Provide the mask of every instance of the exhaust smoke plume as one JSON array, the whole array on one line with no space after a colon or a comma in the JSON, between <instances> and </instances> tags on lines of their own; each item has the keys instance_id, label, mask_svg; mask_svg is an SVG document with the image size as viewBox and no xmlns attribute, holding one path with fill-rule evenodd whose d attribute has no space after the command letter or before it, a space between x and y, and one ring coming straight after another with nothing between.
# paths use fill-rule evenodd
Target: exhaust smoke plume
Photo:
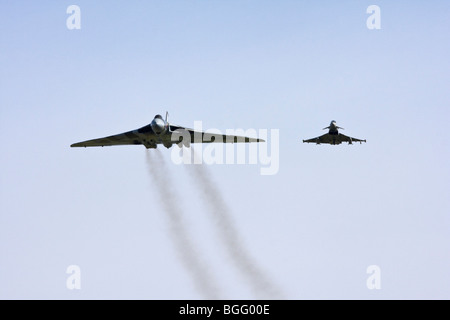
<instances>
[{"instance_id":1,"label":"exhaust smoke plume","mask_svg":"<svg viewBox=\"0 0 450 320\"><path fill-rule=\"evenodd\" d=\"M237 268L248 282L256 296L265 299L273 299L280 298L281 293L262 271L243 245L241 237L235 225L227 205L215 183L214 183L208 170L205 164L198 164L202 161L195 161L199 157L193 149L192 149L195 164L188 165L188 170L192 178L202 192L202 197L208 206L209 212L217 222L217 227L221 238L232 260Z\"/></svg>"},{"instance_id":2,"label":"exhaust smoke plume","mask_svg":"<svg viewBox=\"0 0 450 320\"><path fill-rule=\"evenodd\" d=\"M166 214L169 226L170 237L174 243L177 253L186 269L191 275L196 287L205 298L210 299L218 299L218 290L214 280L208 269L200 258L200 255L196 251L191 238L183 224L183 220L181 208L177 205L179 200L175 195L168 182L174 180L168 179L167 172L165 165L164 160L160 151L157 149L152 151L146 150L146 161L153 184L158 193L162 206Z\"/></svg>"}]
</instances>

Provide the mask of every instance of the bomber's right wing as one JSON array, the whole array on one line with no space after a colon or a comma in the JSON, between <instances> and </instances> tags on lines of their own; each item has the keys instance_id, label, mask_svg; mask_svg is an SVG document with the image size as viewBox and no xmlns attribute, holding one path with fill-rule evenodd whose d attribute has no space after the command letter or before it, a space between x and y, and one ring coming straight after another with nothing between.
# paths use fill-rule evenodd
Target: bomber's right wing
<instances>
[{"instance_id":1,"label":"bomber's right wing","mask_svg":"<svg viewBox=\"0 0 450 320\"><path fill-rule=\"evenodd\" d=\"M123 133L102 138L94 139L81 142L72 144L71 147L99 147L119 145L139 145L143 144L138 134L137 130L134 130Z\"/></svg>"}]
</instances>

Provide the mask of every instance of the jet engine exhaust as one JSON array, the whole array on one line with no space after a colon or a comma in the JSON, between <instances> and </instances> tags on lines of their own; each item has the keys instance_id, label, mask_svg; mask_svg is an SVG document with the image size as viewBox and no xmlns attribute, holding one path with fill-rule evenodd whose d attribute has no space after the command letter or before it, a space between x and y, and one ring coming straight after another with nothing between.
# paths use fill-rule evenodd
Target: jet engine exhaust
<instances>
[{"instance_id":1,"label":"jet engine exhaust","mask_svg":"<svg viewBox=\"0 0 450 320\"><path fill-rule=\"evenodd\" d=\"M233 262L242 275L250 285L252 290L256 296L265 299L274 299L280 297L280 292L271 282L254 260L243 245L243 242L231 216L229 208L216 185L213 181L208 170L204 164L192 164L187 166L192 179L198 186L202 193L202 198L206 203L210 213L217 222L217 228L221 238ZM199 156L195 152L192 148L194 159ZM194 163L198 163L194 160Z\"/></svg>"},{"instance_id":2,"label":"jet engine exhaust","mask_svg":"<svg viewBox=\"0 0 450 320\"><path fill-rule=\"evenodd\" d=\"M170 181L167 176L167 170L165 166L164 160L160 151L157 149L152 151L146 150L146 162L150 176L156 187L160 200L166 215L169 226L170 237L174 244L177 254L184 266L190 274L195 286L206 299L219 299L218 291L215 280L195 249L194 245L191 238L183 224L183 218L181 214L181 210L177 204L179 200L171 189L167 181Z\"/></svg>"}]
</instances>

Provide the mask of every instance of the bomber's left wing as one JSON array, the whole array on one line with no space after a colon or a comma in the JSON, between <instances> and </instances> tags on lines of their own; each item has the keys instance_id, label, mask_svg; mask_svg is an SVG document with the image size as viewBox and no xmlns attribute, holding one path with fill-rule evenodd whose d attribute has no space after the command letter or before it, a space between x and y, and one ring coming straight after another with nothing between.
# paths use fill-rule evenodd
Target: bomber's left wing
<instances>
[{"instance_id":1,"label":"bomber's left wing","mask_svg":"<svg viewBox=\"0 0 450 320\"><path fill-rule=\"evenodd\" d=\"M257 138L253 138L244 136L234 135L225 135L217 133L208 133L200 131L196 131L196 130L175 125L170 125L170 131L174 132L178 132L179 136L183 136L183 134L188 134L190 138L190 143L244 143L261 142L265 142L265 140Z\"/></svg>"},{"instance_id":2,"label":"bomber's left wing","mask_svg":"<svg viewBox=\"0 0 450 320\"><path fill-rule=\"evenodd\" d=\"M347 143L352 144L352 142L358 142L363 143L361 142L366 142L366 140L359 139L347 136L343 134L339 133L339 137L342 142L349 142Z\"/></svg>"}]
</instances>

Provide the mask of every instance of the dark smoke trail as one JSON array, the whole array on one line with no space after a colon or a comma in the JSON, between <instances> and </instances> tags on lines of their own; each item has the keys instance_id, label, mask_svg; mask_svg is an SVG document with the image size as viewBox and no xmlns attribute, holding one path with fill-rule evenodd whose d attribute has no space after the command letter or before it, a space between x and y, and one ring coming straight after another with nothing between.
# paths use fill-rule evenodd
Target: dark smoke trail
<instances>
[{"instance_id":1,"label":"dark smoke trail","mask_svg":"<svg viewBox=\"0 0 450 320\"><path fill-rule=\"evenodd\" d=\"M244 246L240 235L234 224L230 211L220 192L213 181L205 164L192 164L187 166L192 177L203 193L203 197L209 208L210 213L214 215L220 235L233 261L240 272L248 281L257 297L273 299L280 298L281 294L279 290L272 283L255 262ZM195 151L191 149L195 159L199 159Z\"/></svg>"},{"instance_id":2,"label":"dark smoke trail","mask_svg":"<svg viewBox=\"0 0 450 320\"><path fill-rule=\"evenodd\" d=\"M151 151L147 150L146 155L146 162L155 187L158 191L161 203L167 216L170 228L170 235L182 262L191 275L195 285L200 292L208 299L218 299L218 291L212 276L199 257L188 233L184 226L180 208L177 204L179 200L176 198L167 181L170 181L167 176L167 172L163 157L159 150L153 150L157 155L150 155Z\"/></svg>"}]
</instances>

